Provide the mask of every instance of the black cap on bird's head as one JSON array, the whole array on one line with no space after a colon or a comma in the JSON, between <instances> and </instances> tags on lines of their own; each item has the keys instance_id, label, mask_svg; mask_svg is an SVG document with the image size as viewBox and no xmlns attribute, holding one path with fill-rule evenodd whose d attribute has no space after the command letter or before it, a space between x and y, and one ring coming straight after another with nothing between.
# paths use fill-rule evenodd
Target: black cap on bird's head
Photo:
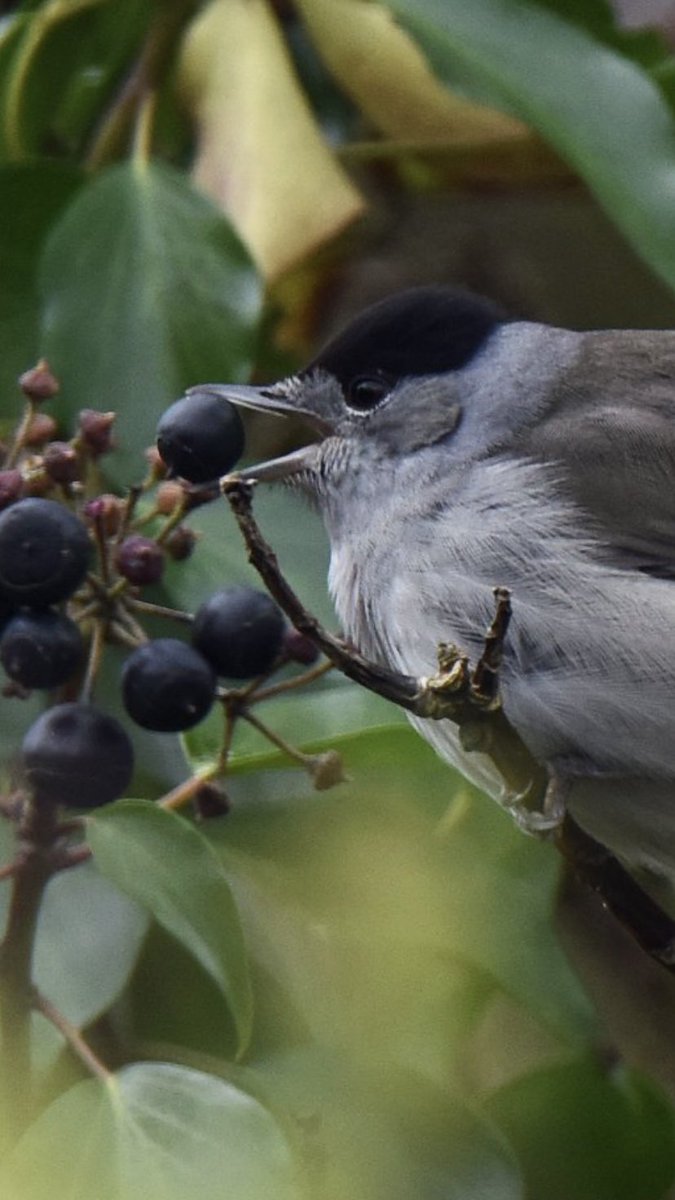
<instances>
[{"instance_id":1,"label":"black cap on bird's head","mask_svg":"<svg viewBox=\"0 0 675 1200\"><path fill-rule=\"evenodd\" d=\"M342 431L346 421L362 419L380 408L401 381L449 373L463 368L478 354L496 328L510 319L496 304L455 288L436 285L413 288L393 295L370 306L338 333L303 370L273 385L257 387L233 385L205 384L194 390L216 394L237 405L271 413L298 416L325 438ZM280 478L306 469L312 457L312 446L246 471L247 478Z\"/></svg>"}]
</instances>

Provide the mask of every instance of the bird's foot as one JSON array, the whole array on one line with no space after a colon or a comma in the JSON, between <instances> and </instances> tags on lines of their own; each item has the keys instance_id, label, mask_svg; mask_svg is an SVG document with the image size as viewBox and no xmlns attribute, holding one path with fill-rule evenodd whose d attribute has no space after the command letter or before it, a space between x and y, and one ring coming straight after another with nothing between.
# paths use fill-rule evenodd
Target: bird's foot
<instances>
[{"instance_id":1,"label":"bird's foot","mask_svg":"<svg viewBox=\"0 0 675 1200\"><path fill-rule=\"evenodd\" d=\"M546 837L554 833L561 827L566 814L566 802L569 791L569 785L567 781L554 776L549 781L540 807L532 807L532 792L530 788L520 794L504 793L500 798L500 803L510 812L519 828L531 836Z\"/></svg>"}]
</instances>

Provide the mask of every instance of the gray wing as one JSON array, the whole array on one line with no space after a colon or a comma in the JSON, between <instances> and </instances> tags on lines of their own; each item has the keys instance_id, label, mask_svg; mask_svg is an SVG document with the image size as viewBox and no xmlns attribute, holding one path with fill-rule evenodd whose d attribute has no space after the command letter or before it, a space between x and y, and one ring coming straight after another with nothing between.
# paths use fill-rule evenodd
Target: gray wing
<instances>
[{"instance_id":1,"label":"gray wing","mask_svg":"<svg viewBox=\"0 0 675 1200\"><path fill-rule=\"evenodd\" d=\"M522 447L527 455L561 463L572 498L594 516L617 564L666 578L675 578L675 331L615 331L585 334L579 359L560 386L547 416L527 432Z\"/></svg>"}]
</instances>

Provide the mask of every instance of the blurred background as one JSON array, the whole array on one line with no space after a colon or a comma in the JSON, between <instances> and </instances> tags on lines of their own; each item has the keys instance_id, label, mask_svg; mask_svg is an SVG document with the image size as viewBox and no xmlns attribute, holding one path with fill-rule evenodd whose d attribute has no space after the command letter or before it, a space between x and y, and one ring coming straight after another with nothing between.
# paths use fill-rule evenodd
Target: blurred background
<instances>
[{"instance_id":1,"label":"blurred background","mask_svg":"<svg viewBox=\"0 0 675 1200\"><path fill-rule=\"evenodd\" d=\"M294 370L363 305L413 283L452 282L491 297L522 317L578 328L675 326L675 4L654 0L391 0L26 0L0 5L0 416L5 434L21 410L15 378L44 354L62 384L51 411L65 436L82 407L116 412L117 450L105 464L100 487L121 491L141 478L159 415L185 388L209 381L268 380ZM675 1194L675 986L562 865L551 846L526 838L498 808L437 760L391 706L330 674L306 692L280 695L265 707L267 724L304 753L338 748L349 780L326 792L314 790L311 777L247 726L236 730L225 786L230 812L200 823L189 810L183 816L212 849L236 901L255 1007L249 1044L238 1043L236 1013L191 943L133 886L115 887L90 863L53 880L41 914L34 961L38 985L114 1070L117 1104L111 1108L53 1030L33 1029L41 1083L26 1131L0 1173L10 1200L180 1200L193 1193L206 1200L301 1200L654 1200ZM189 563L170 565L155 599L189 611L226 581L257 582L225 503L217 502L190 515L200 543ZM304 603L334 628L326 587L327 547L318 519L291 495L255 496L260 524ZM218 758L223 732L211 718L181 739L134 731L138 760L134 795L151 801ZM294 426L251 416L247 421L247 458L281 453L307 434ZM23 733L40 705L4 699L0 736L7 780ZM119 714L119 655L111 653L101 687L106 706ZM166 887L149 857L147 880ZM176 860L176 895L185 886Z\"/></svg>"}]
</instances>

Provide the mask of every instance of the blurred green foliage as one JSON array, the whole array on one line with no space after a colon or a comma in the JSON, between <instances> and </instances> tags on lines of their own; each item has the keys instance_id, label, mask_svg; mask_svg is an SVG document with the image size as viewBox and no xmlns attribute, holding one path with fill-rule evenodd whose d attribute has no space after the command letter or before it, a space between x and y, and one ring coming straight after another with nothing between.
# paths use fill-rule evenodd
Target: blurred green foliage
<instances>
[{"instance_id":1,"label":"blurred green foliage","mask_svg":"<svg viewBox=\"0 0 675 1200\"><path fill-rule=\"evenodd\" d=\"M215 762L222 733L214 717L176 743L158 735L143 739L143 795L97 812L87 829L95 860L50 882L36 935L35 983L112 1068L95 1079L41 1015L31 1025L34 1085L17 1141L6 1137L14 1083L0 1067L0 1191L9 1200L264 1200L659 1200L675 1183L675 1127L670 1096L622 1055L558 942L554 916L560 865L552 848L526 839L503 814L442 765L385 703L330 675L308 692L279 696L264 707L267 724L306 752L340 746L351 780L324 794L249 726L236 733L227 785L233 811L208 823L149 807L148 800ZM392 0L388 8L365 0L25 0L0 16L0 388L3 428L15 418L15 376L45 353L62 381L57 413L65 429L83 406L117 412L120 448L110 460L107 486L123 487L140 477L158 414L184 387L211 379L237 380L295 363L310 342L332 274L355 250L341 231L367 211L368 183L382 174L395 189L452 188L479 171L512 182L581 179L648 265L671 287L675 284L675 60L659 32L620 30L605 0ZM326 549L316 517L283 493L256 503L262 526L304 602L327 622ZM202 539L191 563L168 570L159 598L189 609L223 581L254 579L224 504L193 514ZM2 747L7 776L37 701L23 707L3 701ZM106 677L101 701L118 708L116 667ZM14 854L8 823L0 825L3 862ZM0 883L2 918L10 897L7 881ZM268 436L252 425L254 445Z\"/></svg>"}]
</instances>

